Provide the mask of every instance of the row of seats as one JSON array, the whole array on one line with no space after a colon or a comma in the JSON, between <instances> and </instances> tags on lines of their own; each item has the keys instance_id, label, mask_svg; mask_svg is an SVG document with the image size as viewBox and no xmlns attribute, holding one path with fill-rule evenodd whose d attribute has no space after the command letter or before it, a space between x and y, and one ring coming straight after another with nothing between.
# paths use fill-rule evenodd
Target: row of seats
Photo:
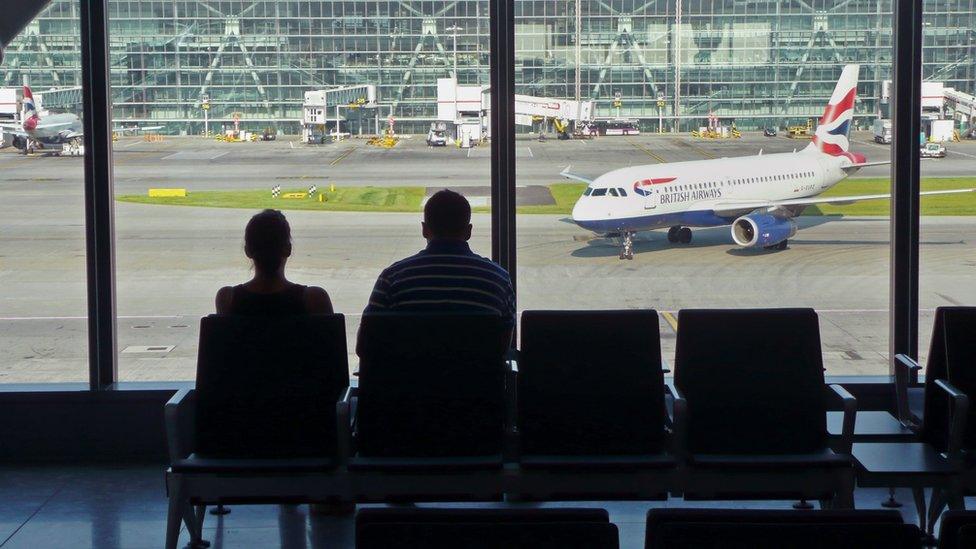
<instances>
[{"instance_id":1,"label":"row of seats","mask_svg":"<svg viewBox=\"0 0 976 549\"><path fill-rule=\"evenodd\" d=\"M605 510L588 508L540 509L450 509L370 508L359 511L356 518L356 549L434 549L463 547L471 549L616 549L619 545L619 533ZM651 509L646 516L645 549L757 549L761 548L822 549L906 549L923 547L918 526L905 524L897 511L820 511ZM976 545L976 512L949 512L943 517L938 549L970 549Z\"/></svg>"},{"instance_id":2,"label":"row of seats","mask_svg":"<svg viewBox=\"0 0 976 549\"><path fill-rule=\"evenodd\" d=\"M824 387L817 314L809 309L679 312L674 388L664 384L656 311L555 312L527 311L522 316L520 349L515 361L506 362L505 326L498 317L462 315L369 315L363 318L359 386L348 388L344 320L341 315L276 320L211 316L202 320L196 390L178 393L165 409L172 467L166 476L170 499L168 546L174 548L181 520L200 541L204 506L234 502L419 501L525 499L665 499L669 494L687 499L815 499L832 508L851 508L854 476L849 457L857 404L840 386ZM833 450L825 427L825 411L834 405L844 408L843 438Z\"/></svg>"}]
</instances>

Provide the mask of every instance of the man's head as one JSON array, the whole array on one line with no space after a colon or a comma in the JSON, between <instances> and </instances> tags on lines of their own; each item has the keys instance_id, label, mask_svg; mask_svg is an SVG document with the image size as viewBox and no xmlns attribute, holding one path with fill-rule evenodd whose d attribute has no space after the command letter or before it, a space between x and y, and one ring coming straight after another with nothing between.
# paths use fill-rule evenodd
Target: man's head
<instances>
[{"instance_id":1,"label":"man's head","mask_svg":"<svg viewBox=\"0 0 976 549\"><path fill-rule=\"evenodd\" d=\"M470 203L460 194L446 189L437 192L427 201L424 211L424 220L422 224L424 238L428 240L437 239L448 239L466 241L470 239L472 227Z\"/></svg>"}]
</instances>

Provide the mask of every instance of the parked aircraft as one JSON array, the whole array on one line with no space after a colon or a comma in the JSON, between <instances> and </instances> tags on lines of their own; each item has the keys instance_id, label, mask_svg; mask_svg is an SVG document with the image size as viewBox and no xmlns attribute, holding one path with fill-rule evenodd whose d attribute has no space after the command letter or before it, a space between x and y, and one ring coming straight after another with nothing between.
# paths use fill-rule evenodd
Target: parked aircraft
<instances>
[{"instance_id":1,"label":"parked aircraft","mask_svg":"<svg viewBox=\"0 0 976 549\"><path fill-rule=\"evenodd\" d=\"M668 227L669 242L689 243L692 239L691 227L731 226L732 239L737 245L748 248L785 249L797 230L795 219L807 206L822 204L845 204L866 200L889 199L890 194L825 197L818 196L861 168L890 162L867 162L864 155L851 151L849 135L856 95L859 65L847 65L843 70L810 144L801 151L751 156L637 166L613 170L593 180L571 173L568 166L560 175L590 184L574 206L572 219L579 226L603 235L622 237L621 259L633 259L633 238L636 232ZM976 188L921 192L926 195L973 192Z\"/></svg>"}]
</instances>

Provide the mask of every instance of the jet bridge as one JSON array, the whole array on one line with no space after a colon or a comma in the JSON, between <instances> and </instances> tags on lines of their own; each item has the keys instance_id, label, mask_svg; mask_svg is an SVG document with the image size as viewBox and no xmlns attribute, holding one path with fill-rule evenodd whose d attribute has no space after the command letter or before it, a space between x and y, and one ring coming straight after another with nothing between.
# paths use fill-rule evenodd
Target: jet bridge
<instances>
[{"instance_id":1,"label":"jet bridge","mask_svg":"<svg viewBox=\"0 0 976 549\"><path fill-rule=\"evenodd\" d=\"M343 119L340 114L340 109L376 108L376 85L366 84L305 92L303 106L303 141L308 143L317 142L326 135L326 124L332 124L334 129L332 133L336 137L340 136L340 123Z\"/></svg>"},{"instance_id":2,"label":"jet bridge","mask_svg":"<svg viewBox=\"0 0 976 549\"><path fill-rule=\"evenodd\" d=\"M976 96L972 95L948 87L943 89L944 97L946 104L953 112L956 119L964 123L967 129L972 130L973 126L976 126Z\"/></svg>"}]
</instances>

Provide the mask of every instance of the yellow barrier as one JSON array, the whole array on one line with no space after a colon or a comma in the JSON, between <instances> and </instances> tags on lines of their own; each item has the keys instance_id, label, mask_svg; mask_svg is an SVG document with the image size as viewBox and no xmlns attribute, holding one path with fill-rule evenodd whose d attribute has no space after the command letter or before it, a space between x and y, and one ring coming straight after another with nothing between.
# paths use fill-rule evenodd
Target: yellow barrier
<instances>
[{"instance_id":1,"label":"yellow barrier","mask_svg":"<svg viewBox=\"0 0 976 549\"><path fill-rule=\"evenodd\" d=\"M156 189L148 189L148 196L157 198L166 197L186 197L187 193L186 189L180 188L160 188Z\"/></svg>"},{"instance_id":2,"label":"yellow barrier","mask_svg":"<svg viewBox=\"0 0 976 549\"><path fill-rule=\"evenodd\" d=\"M285 193L281 194L281 198L288 199L303 199L307 197L307 193L303 192L294 192L292 193Z\"/></svg>"}]
</instances>

